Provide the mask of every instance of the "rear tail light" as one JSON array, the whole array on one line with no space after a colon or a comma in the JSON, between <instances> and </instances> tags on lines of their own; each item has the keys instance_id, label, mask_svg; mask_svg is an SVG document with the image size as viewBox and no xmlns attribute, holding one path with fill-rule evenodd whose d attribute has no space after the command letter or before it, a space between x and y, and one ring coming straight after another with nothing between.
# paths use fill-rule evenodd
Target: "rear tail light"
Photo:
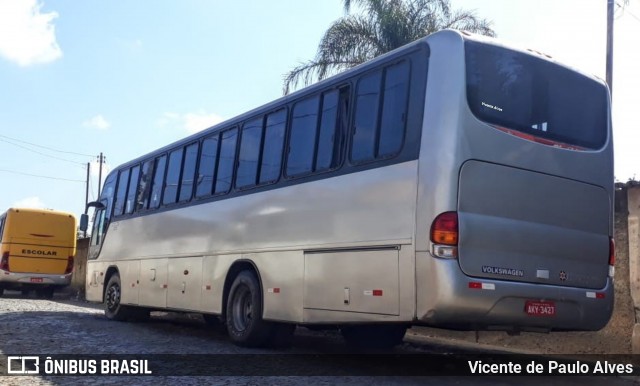
<instances>
[{"instance_id":1,"label":"rear tail light","mask_svg":"<svg viewBox=\"0 0 640 386\"><path fill-rule=\"evenodd\" d=\"M613 278L615 273L615 244L614 240L611 236L610 238L609 249L609 277Z\"/></svg>"},{"instance_id":2,"label":"rear tail light","mask_svg":"<svg viewBox=\"0 0 640 386\"><path fill-rule=\"evenodd\" d=\"M65 269L65 274L70 274L73 270L74 263L74 259L73 256L69 256L68 258L67 265Z\"/></svg>"},{"instance_id":3,"label":"rear tail light","mask_svg":"<svg viewBox=\"0 0 640 386\"><path fill-rule=\"evenodd\" d=\"M432 244L432 252L434 256L445 258L457 258L458 254L457 248L458 242L458 219L457 212L444 212L437 216L434 220L431 227L430 237Z\"/></svg>"},{"instance_id":4,"label":"rear tail light","mask_svg":"<svg viewBox=\"0 0 640 386\"><path fill-rule=\"evenodd\" d=\"M9 272L9 252L5 252L0 259L0 270L3 270Z\"/></svg>"}]
</instances>

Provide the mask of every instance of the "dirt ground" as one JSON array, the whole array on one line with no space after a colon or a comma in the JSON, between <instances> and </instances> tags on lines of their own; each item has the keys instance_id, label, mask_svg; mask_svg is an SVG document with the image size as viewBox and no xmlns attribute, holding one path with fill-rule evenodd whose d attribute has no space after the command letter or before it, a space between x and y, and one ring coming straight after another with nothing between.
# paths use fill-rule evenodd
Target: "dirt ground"
<instances>
[{"instance_id":1,"label":"dirt ground","mask_svg":"<svg viewBox=\"0 0 640 386\"><path fill-rule=\"evenodd\" d=\"M449 331L420 327L408 333L417 333L438 339L449 339L460 340L511 349L547 354L631 354L631 335L635 321L634 311L629 288L628 230L627 214L616 213L615 226L616 261L615 268L615 297L614 310L611 320L603 330L596 332L553 332L548 334L538 333L522 333L517 336L509 336L503 332L471 332Z\"/></svg>"}]
</instances>

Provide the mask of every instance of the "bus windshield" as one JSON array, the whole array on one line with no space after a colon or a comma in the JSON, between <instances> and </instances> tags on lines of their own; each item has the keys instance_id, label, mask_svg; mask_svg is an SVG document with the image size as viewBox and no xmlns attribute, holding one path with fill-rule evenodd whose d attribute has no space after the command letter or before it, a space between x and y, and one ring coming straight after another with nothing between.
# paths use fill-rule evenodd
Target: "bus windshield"
<instances>
[{"instance_id":1,"label":"bus windshield","mask_svg":"<svg viewBox=\"0 0 640 386\"><path fill-rule=\"evenodd\" d=\"M502 129L510 129L543 139L545 144L569 144L572 148L599 149L605 144L607 136L607 89L596 81L571 70L540 58L504 48L467 40L465 45L467 96L469 106L474 115L481 120Z\"/></svg>"}]
</instances>

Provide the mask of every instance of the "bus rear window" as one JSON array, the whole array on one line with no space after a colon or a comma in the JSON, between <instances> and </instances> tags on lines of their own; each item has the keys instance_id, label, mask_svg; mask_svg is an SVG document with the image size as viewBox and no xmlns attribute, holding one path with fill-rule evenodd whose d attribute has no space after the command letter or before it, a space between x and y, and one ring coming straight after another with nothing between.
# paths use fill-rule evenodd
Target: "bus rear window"
<instances>
[{"instance_id":1,"label":"bus rear window","mask_svg":"<svg viewBox=\"0 0 640 386\"><path fill-rule=\"evenodd\" d=\"M588 149L600 149L607 139L607 89L597 82L563 67L537 57L499 47L471 41L467 41L465 45L467 89L467 99L471 110L477 118L492 125L525 133L524 139L532 136L546 140L541 142L549 144L560 143Z\"/></svg>"}]
</instances>

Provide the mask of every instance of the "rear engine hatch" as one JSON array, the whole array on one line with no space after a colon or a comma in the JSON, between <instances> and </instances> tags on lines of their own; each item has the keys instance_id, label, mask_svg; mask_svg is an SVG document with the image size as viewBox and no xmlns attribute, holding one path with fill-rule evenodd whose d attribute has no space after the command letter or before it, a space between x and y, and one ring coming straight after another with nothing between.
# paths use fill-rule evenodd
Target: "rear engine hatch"
<instances>
[{"instance_id":1,"label":"rear engine hatch","mask_svg":"<svg viewBox=\"0 0 640 386\"><path fill-rule=\"evenodd\" d=\"M62 246L60 242L49 242L48 245L42 243L36 244L38 240L19 238L14 238L10 244L9 255L9 267L11 272L18 273L57 274L64 274L68 264L68 259L71 254L72 248Z\"/></svg>"},{"instance_id":2,"label":"rear engine hatch","mask_svg":"<svg viewBox=\"0 0 640 386\"><path fill-rule=\"evenodd\" d=\"M460 236L459 247L459 261L462 271L469 276L587 288L604 288L608 276L609 238L611 207L609 195L604 188L550 175L477 161L468 161L462 166L460 174L458 211Z\"/></svg>"}]
</instances>

